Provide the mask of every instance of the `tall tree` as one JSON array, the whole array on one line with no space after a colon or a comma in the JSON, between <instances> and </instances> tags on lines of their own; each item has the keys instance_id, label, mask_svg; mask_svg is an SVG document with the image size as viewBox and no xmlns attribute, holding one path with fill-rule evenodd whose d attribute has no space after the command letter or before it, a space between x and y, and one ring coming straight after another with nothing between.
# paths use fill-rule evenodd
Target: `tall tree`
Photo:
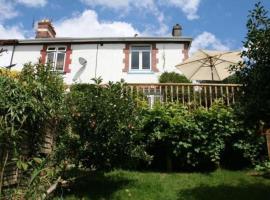
<instances>
[{"instance_id":1,"label":"tall tree","mask_svg":"<svg viewBox=\"0 0 270 200\"><path fill-rule=\"evenodd\" d=\"M262 123L264 124L264 128L269 129L270 127L270 20L268 11L259 3L256 3L254 8L249 14L249 18L247 22L247 33L246 40L244 43L244 49L245 49L242 53L243 62L241 66L236 68L237 72L236 73L240 81L243 85L242 90L242 103L244 110L246 116L248 121L257 124Z\"/></svg>"}]
</instances>

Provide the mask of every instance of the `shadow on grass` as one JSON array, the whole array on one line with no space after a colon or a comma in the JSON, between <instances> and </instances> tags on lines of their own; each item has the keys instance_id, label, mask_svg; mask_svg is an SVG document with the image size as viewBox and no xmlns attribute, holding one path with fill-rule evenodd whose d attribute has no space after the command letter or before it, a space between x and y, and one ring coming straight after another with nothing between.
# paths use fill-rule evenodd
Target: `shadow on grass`
<instances>
[{"instance_id":1,"label":"shadow on grass","mask_svg":"<svg viewBox=\"0 0 270 200\"><path fill-rule=\"evenodd\" d=\"M266 172L261 176L266 179L270 179L270 172Z\"/></svg>"},{"instance_id":2,"label":"shadow on grass","mask_svg":"<svg viewBox=\"0 0 270 200\"><path fill-rule=\"evenodd\" d=\"M216 186L202 185L198 187L186 190L179 192L178 196L178 200L209 200L213 199L220 200L266 200L270 199L270 189L269 185L260 183L254 184L256 183L248 184L243 181L242 185L233 186L231 185L220 185Z\"/></svg>"},{"instance_id":3,"label":"shadow on grass","mask_svg":"<svg viewBox=\"0 0 270 200\"><path fill-rule=\"evenodd\" d=\"M107 176L102 173L86 172L82 172L81 177L76 179L69 187L61 191L58 191L58 196L61 192L63 197L75 197L79 199L89 199L94 200L107 199L111 199L112 195L117 191L129 184L133 183L134 181L135 180L130 180L126 178L124 178L119 175Z\"/></svg>"}]
</instances>

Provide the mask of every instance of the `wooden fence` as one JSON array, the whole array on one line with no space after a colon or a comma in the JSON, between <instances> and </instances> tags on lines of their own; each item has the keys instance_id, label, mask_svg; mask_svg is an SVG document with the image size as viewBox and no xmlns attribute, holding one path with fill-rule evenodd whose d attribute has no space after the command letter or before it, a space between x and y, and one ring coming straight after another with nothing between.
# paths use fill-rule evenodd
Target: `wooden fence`
<instances>
[{"instance_id":1,"label":"wooden fence","mask_svg":"<svg viewBox=\"0 0 270 200\"><path fill-rule=\"evenodd\" d=\"M236 102L239 90L242 85L236 84L202 84L180 83L160 83L156 84L150 83L137 84L128 84L129 89L132 94L143 94L144 98L146 98L151 106L157 102L163 103L164 102L178 102L188 106L201 106L208 107L212 105L214 101L219 99L221 101L226 105L230 106Z\"/></svg>"},{"instance_id":2,"label":"wooden fence","mask_svg":"<svg viewBox=\"0 0 270 200\"><path fill-rule=\"evenodd\" d=\"M13 161L14 157L13 153L14 149L11 147L4 147L4 145L0 143L0 171L1 173L4 169L3 180L3 186L10 186L19 183L21 178L22 178L22 170L18 169L17 164L16 166L16 161ZM38 150L40 154L46 157L48 155L53 151L54 142L55 138L56 130L54 121L52 122L46 122L43 128L43 134L41 134L42 139L41 140L41 145L39 150ZM29 150L32 148L30 144L27 143L26 139L23 144L21 146L21 152L19 152L21 158L25 157L25 158L29 157ZM5 155L6 152L8 152L7 157ZM7 159L5 165L5 159Z\"/></svg>"}]
</instances>

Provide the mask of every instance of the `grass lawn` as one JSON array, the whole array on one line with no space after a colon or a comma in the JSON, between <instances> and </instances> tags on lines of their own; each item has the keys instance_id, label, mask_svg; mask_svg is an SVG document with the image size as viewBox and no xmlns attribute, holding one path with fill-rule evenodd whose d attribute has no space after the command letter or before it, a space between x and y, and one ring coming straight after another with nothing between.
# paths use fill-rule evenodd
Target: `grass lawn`
<instances>
[{"instance_id":1,"label":"grass lawn","mask_svg":"<svg viewBox=\"0 0 270 200\"><path fill-rule=\"evenodd\" d=\"M93 200L173 200L254 200L270 200L270 179L269 179L247 175L247 171L234 171L218 170L211 173L162 173L140 172L118 171L109 172L104 175L90 174L78 179L74 185L70 189L70 191L59 191L59 196L54 199L70 200L74 199Z\"/></svg>"}]
</instances>

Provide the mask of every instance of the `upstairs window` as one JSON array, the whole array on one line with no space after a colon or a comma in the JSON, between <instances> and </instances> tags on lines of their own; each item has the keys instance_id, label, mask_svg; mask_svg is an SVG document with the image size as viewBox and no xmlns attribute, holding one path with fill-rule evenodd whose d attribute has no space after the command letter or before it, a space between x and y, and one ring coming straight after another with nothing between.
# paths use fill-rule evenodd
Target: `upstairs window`
<instances>
[{"instance_id":1,"label":"upstairs window","mask_svg":"<svg viewBox=\"0 0 270 200\"><path fill-rule=\"evenodd\" d=\"M65 61L66 51L66 47L48 47L47 50L47 59L46 63L50 64L51 65L53 70L62 72L64 71Z\"/></svg>"},{"instance_id":2,"label":"upstairs window","mask_svg":"<svg viewBox=\"0 0 270 200\"><path fill-rule=\"evenodd\" d=\"M131 70L151 70L151 62L150 58L151 52L151 47L146 45L142 46L132 46L131 49Z\"/></svg>"}]
</instances>

